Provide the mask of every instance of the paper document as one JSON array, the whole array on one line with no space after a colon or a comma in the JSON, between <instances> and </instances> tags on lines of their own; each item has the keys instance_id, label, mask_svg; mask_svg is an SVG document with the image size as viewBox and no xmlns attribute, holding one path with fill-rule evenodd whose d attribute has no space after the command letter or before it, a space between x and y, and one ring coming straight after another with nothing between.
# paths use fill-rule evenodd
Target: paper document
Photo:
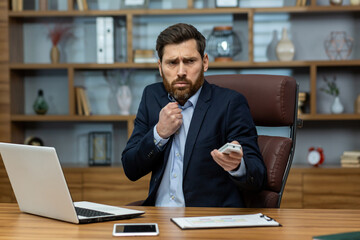
<instances>
[{"instance_id":1,"label":"paper document","mask_svg":"<svg viewBox=\"0 0 360 240\"><path fill-rule=\"evenodd\" d=\"M181 229L211 228L232 227L244 227L267 226L282 226L273 219L261 213L256 214L242 215L233 215L217 216L195 217L170 218L171 220L177 224Z\"/></svg>"}]
</instances>

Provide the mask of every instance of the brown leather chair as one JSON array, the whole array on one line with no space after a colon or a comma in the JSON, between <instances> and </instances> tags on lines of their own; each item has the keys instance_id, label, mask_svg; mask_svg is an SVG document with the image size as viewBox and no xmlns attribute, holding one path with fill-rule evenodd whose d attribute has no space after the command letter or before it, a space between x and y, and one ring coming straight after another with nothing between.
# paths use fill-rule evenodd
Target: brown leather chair
<instances>
[{"instance_id":1,"label":"brown leather chair","mask_svg":"<svg viewBox=\"0 0 360 240\"><path fill-rule=\"evenodd\" d=\"M204 77L208 82L223 87L232 89L241 93L247 98L252 116L256 126L267 127L284 127L288 128L288 136L277 136L259 135L258 142L267 170L267 184L264 190L260 192L244 192L243 196L247 207L272 208L279 208L286 181L290 170L295 148L296 126L302 121L297 119L297 110L298 86L294 78L286 76L268 75L246 75L236 74L234 75L213 75ZM129 203L128 205L141 205L143 201Z\"/></svg>"},{"instance_id":2,"label":"brown leather chair","mask_svg":"<svg viewBox=\"0 0 360 240\"><path fill-rule=\"evenodd\" d=\"M235 90L241 93L247 98L252 116L256 126L267 127L284 127L289 129L288 136L277 136L259 135L258 142L267 170L267 184L264 190L256 193L252 192L244 192L243 196L247 207L274 208L279 208L286 181L289 173L293 158L295 147L296 127L302 121L297 119L298 85L294 78L286 76L270 75L246 75L236 74L234 75L214 75L205 77L207 81L217 85Z\"/></svg>"}]
</instances>

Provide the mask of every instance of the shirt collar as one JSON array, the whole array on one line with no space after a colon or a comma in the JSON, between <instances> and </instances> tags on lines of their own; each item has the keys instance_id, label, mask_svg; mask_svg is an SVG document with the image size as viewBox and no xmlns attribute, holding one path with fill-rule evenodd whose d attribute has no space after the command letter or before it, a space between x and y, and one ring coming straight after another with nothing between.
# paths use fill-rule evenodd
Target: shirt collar
<instances>
[{"instance_id":1,"label":"shirt collar","mask_svg":"<svg viewBox=\"0 0 360 240\"><path fill-rule=\"evenodd\" d=\"M184 107L188 107L190 103L190 106L193 105L194 109L196 105L200 94L202 89L202 85L194 95L190 97L184 105ZM175 102L177 101L168 93L168 97L170 101Z\"/></svg>"}]
</instances>

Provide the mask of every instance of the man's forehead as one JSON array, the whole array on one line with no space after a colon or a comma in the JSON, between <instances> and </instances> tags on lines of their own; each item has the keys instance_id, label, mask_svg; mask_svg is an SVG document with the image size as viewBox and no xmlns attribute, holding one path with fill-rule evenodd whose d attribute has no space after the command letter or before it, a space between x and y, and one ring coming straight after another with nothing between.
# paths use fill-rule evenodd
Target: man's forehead
<instances>
[{"instance_id":1,"label":"man's forehead","mask_svg":"<svg viewBox=\"0 0 360 240\"><path fill-rule=\"evenodd\" d=\"M164 49L164 53L163 58L171 59L175 59L180 57L183 58L189 58L200 57L200 53L199 53L197 48L196 41L192 39L178 44L170 44L165 46Z\"/></svg>"}]
</instances>

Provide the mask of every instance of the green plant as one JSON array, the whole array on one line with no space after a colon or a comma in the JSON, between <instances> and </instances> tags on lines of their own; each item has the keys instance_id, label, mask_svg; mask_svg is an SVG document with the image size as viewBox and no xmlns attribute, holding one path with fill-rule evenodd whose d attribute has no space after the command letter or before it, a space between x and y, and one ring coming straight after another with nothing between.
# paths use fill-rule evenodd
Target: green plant
<instances>
[{"instance_id":1,"label":"green plant","mask_svg":"<svg viewBox=\"0 0 360 240\"><path fill-rule=\"evenodd\" d=\"M339 96L339 89L336 83L336 76L334 76L332 81L329 81L325 76L323 77L324 81L325 82L327 87L325 88L320 88L320 90L328 94L337 97L335 96Z\"/></svg>"}]
</instances>

